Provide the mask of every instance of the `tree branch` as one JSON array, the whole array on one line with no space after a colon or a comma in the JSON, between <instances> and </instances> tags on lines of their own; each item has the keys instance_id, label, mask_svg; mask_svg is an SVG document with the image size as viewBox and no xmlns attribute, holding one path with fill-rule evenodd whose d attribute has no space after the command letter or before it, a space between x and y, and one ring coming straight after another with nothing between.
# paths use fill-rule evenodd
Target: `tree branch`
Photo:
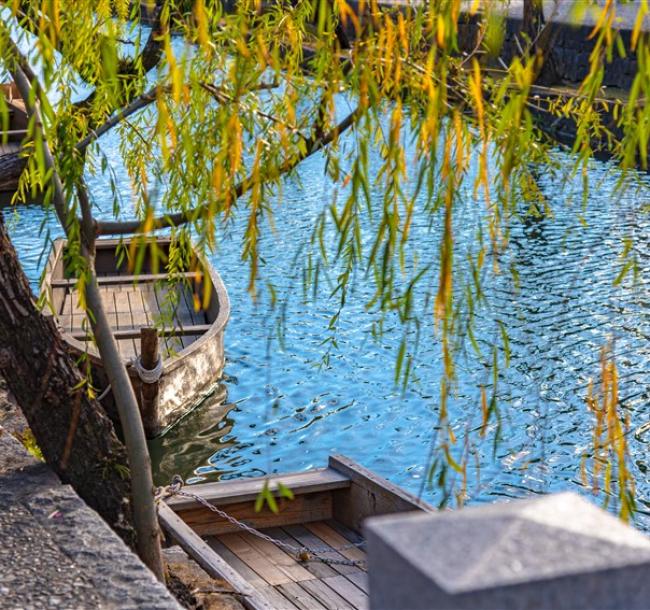
<instances>
[{"instance_id":1,"label":"tree branch","mask_svg":"<svg viewBox=\"0 0 650 610\"><path fill-rule=\"evenodd\" d=\"M76 149L82 153L88 146L120 122L136 112L144 108L156 100L159 93L168 90L167 86L158 85L134 99L130 104L112 116L99 127L93 131L76 145Z\"/></svg>"},{"instance_id":2,"label":"tree branch","mask_svg":"<svg viewBox=\"0 0 650 610\"><path fill-rule=\"evenodd\" d=\"M321 137L304 137L305 145L305 151L288 160L265 177L264 182L272 180L291 171L303 161L337 139L340 135L355 124L364 113L359 106L333 128ZM208 206L204 204L188 210L157 217L146 222L150 230L154 230L169 227L176 227L197 220L202 214L208 210ZM97 221L96 228L98 235L125 235L142 232L144 221L136 220L134 221ZM234 187L234 196L236 200L249 190L255 184L255 180L249 176Z\"/></svg>"}]
</instances>

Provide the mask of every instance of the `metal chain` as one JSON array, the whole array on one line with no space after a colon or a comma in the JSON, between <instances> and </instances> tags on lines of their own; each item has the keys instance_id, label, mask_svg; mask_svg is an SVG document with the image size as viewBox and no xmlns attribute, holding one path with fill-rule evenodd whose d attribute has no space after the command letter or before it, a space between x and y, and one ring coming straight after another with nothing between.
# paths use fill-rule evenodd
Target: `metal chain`
<instances>
[{"instance_id":1,"label":"metal chain","mask_svg":"<svg viewBox=\"0 0 650 610\"><path fill-rule=\"evenodd\" d=\"M209 502L204 498L194 493L183 491L184 482L179 475L174 475L171 484L165 487L157 488L155 497L157 501L177 495L192 499L230 523L234 526L247 532L254 536L271 543L289 552L300 562L319 561L327 564L360 567L365 567L365 561L360 560L328 558L322 555L361 547L365 542L347 544L336 548L328 547L315 548L304 545L299 546L291 544L268 535L237 519Z\"/></svg>"}]
</instances>

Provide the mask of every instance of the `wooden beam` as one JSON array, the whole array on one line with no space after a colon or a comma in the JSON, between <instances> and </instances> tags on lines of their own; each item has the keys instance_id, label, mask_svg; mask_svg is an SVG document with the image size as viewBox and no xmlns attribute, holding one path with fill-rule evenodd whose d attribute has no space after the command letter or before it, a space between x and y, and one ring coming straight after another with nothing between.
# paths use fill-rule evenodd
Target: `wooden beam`
<instances>
[{"instance_id":1,"label":"wooden beam","mask_svg":"<svg viewBox=\"0 0 650 610\"><path fill-rule=\"evenodd\" d=\"M262 490L266 481L271 491L277 496L278 482L291 489L295 496L319 492L350 488L350 479L346 475L329 468L322 468L303 472L251 478L192 485L191 492L200 496L212 504L221 506L243 502L254 501ZM180 496L169 498L168 503L171 508L177 512L198 507L197 501Z\"/></svg>"},{"instance_id":2,"label":"wooden beam","mask_svg":"<svg viewBox=\"0 0 650 610\"><path fill-rule=\"evenodd\" d=\"M199 335L206 333L212 328L211 324L198 325L157 329L159 336L176 336ZM113 334L116 340L127 339L136 339L140 338L141 328L134 328L130 329L113 329ZM92 336L89 329L88 332L80 330L69 333L73 338L80 340L90 339Z\"/></svg>"},{"instance_id":3,"label":"wooden beam","mask_svg":"<svg viewBox=\"0 0 650 610\"><path fill-rule=\"evenodd\" d=\"M329 457L329 467L334 470L348 477L352 481L349 490L336 492L334 496L334 518L352 530L361 532L363 522L367 517L409 511L435 511L434 507L386 480L348 458L341 455L334 455Z\"/></svg>"},{"instance_id":4,"label":"wooden beam","mask_svg":"<svg viewBox=\"0 0 650 610\"><path fill-rule=\"evenodd\" d=\"M140 405L143 423L147 437L153 438L160 433L163 427L160 422L158 407L159 385L158 380L151 383L146 383L142 379L141 390L141 403ZM154 328L141 328L140 346L140 356L142 367L148 370L152 370L156 368L160 358L158 336L158 331Z\"/></svg>"},{"instance_id":5,"label":"wooden beam","mask_svg":"<svg viewBox=\"0 0 650 610\"><path fill-rule=\"evenodd\" d=\"M124 275L106 276L100 276L96 279L99 285L121 284L133 284L160 281L165 281L170 279L169 275L164 273L157 274ZM51 281L51 287L74 287L77 283L77 279L58 279ZM185 273L175 274L174 278L180 276L186 279L191 279L198 280L202 279L204 274L200 272L183 272Z\"/></svg>"},{"instance_id":6,"label":"wooden beam","mask_svg":"<svg viewBox=\"0 0 650 610\"><path fill-rule=\"evenodd\" d=\"M160 502L158 506L158 516L162 527L211 577L225 580L234 588L235 592L241 595L241 603L249 610L274 610L265 598L241 576L203 540L164 502Z\"/></svg>"}]
</instances>

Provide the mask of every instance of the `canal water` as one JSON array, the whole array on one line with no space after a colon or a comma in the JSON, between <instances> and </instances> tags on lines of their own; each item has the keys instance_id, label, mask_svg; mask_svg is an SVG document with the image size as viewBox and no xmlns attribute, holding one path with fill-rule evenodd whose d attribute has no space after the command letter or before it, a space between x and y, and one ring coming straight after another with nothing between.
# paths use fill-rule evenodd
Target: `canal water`
<instances>
[{"instance_id":1,"label":"canal water","mask_svg":"<svg viewBox=\"0 0 650 610\"><path fill-rule=\"evenodd\" d=\"M648 291L650 223L647 214L650 191L636 182L616 192L617 169L595 161L590 172L590 192L583 202L581 181L560 182L557 172L539 170L539 186L547 198L548 215L513 221L508 252L501 261L502 274L484 278L488 302L478 310L475 330L483 361L469 348L457 358L457 380L448 408L459 448L471 438L467 491L469 504L569 489L591 495L581 476L581 458L593 450L593 420L585 401L589 379L599 380L601 348L610 344L620 374L619 391L622 414L629 419L630 468L636 477L637 525L650 529L650 481L648 477L650 429L650 295ZM372 337L377 315L365 308L373 288L360 277L338 321L337 346L324 362L328 323L338 304L324 281L305 298L301 287L305 248L316 219L332 199L334 187L324 173L324 158L315 156L301 166L300 183L286 183L275 211L275 230L266 230L261 238L262 282L272 283L286 307L273 309L266 292L254 303L248 292L248 266L240 260L243 216L221 235L219 250L211 258L229 290L232 312L226 335L226 375L218 392L151 446L158 483L165 483L177 472L192 483L299 470L324 465L329 454L342 453L434 503L442 501L440 491L423 484L438 419L442 367L427 292L436 288L432 282L418 289L417 298L423 320L414 378L405 392L394 384L394 368L403 333L396 318L387 316L382 336ZM26 206L6 215L12 237L35 290L44 262L45 231L60 234L55 222L38 206ZM500 342L500 322L509 332L510 363L506 368L503 348L497 389L501 431L499 443L494 444L495 424L484 439L479 439L481 384L492 390L492 375L484 363L491 343ZM474 248L483 205L473 200L471 185L456 218L457 259ZM414 224L413 252L435 263L440 224L432 226L422 212ZM638 260L637 280L614 284L624 262L619 258L626 242ZM116 142L109 137L101 145L117 171L118 187L128 201L130 184L120 169ZM92 176L91 187L96 203L107 217L112 207L106 181ZM279 313L286 319L282 343L276 339ZM594 500L603 504L608 498L601 490Z\"/></svg>"}]
</instances>

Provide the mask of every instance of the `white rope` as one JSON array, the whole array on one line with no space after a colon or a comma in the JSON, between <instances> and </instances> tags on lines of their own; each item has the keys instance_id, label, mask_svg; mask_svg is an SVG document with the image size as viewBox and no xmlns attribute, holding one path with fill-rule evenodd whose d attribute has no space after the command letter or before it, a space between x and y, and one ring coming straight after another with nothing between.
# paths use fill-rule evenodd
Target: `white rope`
<instances>
[{"instance_id":1,"label":"white rope","mask_svg":"<svg viewBox=\"0 0 650 610\"><path fill-rule=\"evenodd\" d=\"M102 401L107 395L111 389L111 385L110 382L107 386L101 393L97 398L98 401Z\"/></svg>"},{"instance_id":2,"label":"white rope","mask_svg":"<svg viewBox=\"0 0 650 610\"><path fill-rule=\"evenodd\" d=\"M152 384L156 382L161 378L163 371L163 363L162 358L159 357L156 365L153 369L146 369L142 364L140 356L131 360L131 362L140 379L143 383Z\"/></svg>"}]
</instances>

